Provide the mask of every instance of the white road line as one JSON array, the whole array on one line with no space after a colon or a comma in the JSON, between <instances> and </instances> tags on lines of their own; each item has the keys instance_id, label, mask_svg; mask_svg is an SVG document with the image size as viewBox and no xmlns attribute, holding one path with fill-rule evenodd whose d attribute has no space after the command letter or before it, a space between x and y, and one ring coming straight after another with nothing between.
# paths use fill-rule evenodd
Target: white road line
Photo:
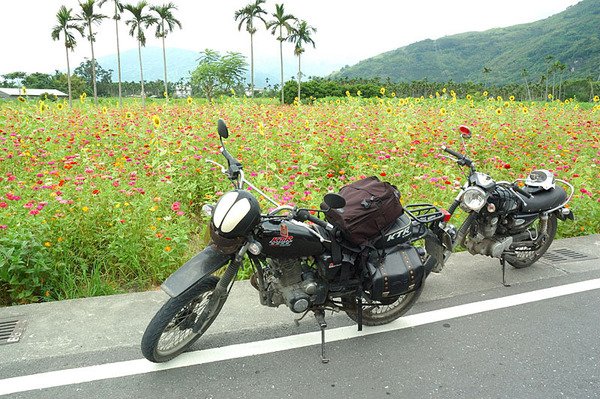
<instances>
[{"instance_id":1,"label":"white road line","mask_svg":"<svg viewBox=\"0 0 600 399\"><path fill-rule=\"evenodd\" d=\"M111 363L78 368L54 371L10 378L0 380L0 395L108 379L192 366L226 360L270 353L320 344L320 331L271 339L185 353L167 363L155 364L143 359ZM332 342L418 326L451 319L510 307L592 290L600 289L600 279L586 281L488 300L472 303L406 316L386 325L375 327L367 327L361 332L357 332L356 325L327 330L327 341Z\"/></svg>"}]
</instances>

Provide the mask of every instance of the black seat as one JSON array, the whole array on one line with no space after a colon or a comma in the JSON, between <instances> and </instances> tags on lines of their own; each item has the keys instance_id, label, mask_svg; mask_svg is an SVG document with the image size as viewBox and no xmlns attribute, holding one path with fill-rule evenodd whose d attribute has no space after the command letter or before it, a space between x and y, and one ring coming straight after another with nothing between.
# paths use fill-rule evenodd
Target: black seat
<instances>
[{"instance_id":1,"label":"black seat","mask_svg":"<svg viewBox=\"0 0 600 399\"><path fill-rule=\"evenodd\" d=\"M555 208L561 205L567 200L568 196L565 190L561 187L557 185L554 189L548 190L541 190L537 188L524 187L524 190L530 193L534 197L528 198L519 195L525 202L527 204L522 206L521 211L528 213L537 213Z\"/></svg>"},{"instance_id":2,"label":"black seat","mask_svg":"<svg viewBox=\"0 0 600 399\"><path fill-rule=\"evenodd\" d=\"M406 242L411 238L412 232L412 225L411 220L406 213L403 213L388 229L384 235L373 244L374 248L381 249L392 247L401 243Z\"/></svg>"}]
</instances>

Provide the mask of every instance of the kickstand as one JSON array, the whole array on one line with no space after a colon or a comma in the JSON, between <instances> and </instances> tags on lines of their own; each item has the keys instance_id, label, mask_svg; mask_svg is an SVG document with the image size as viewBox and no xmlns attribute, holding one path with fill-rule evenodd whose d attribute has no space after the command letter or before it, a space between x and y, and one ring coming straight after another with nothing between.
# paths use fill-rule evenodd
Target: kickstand
<instances>
[{"instance_id":1,"label":"kickstand","mask_svg":"<svg viewBox=\"0 0 600 399\"><path fill-rule=\"evenodd\" d=\"M323 310L318 309L320 310L315 310L314 313L316 320L319 325L321 332L321 360L323 364L329 363L330 359L325 357L325 330L327 326L327 323L325 322Z\"/></svg>"},{"instance_id":2,"label":"kickstand","mask_svg":"<svg viewBox=\"0 0 600 399\"><path fill-rule=\"evenodd\" d=\"M508 287L512 286L511 285L506 283L505 275L506 273L506 261L504 256L502 255L500 258L500 260L502 268L502 282L503 286Z\"/></svg>"}]
</instances>

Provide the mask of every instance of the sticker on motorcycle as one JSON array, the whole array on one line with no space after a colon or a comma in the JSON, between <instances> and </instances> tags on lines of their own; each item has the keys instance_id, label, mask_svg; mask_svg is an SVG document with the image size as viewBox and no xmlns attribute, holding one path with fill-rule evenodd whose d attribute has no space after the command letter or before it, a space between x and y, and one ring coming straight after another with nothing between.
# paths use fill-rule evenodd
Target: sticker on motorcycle
<instances>
[{"instance_id":1,"label":"sticker on motorcycle","mask_svg":"<svg viewBox=\"0 0 600 399\"><path fill-rule=\"evenodd\" d=\"M288 237L289 235L288 226L286 224L282 223L281 225L280 223L280 235L283 237Z\"/></svg>"},{"instance_id":2,"label":"sticker on motorcycle","mask_svg":"<svg viewBox=\"0 0 600 399\"><path fill-rule=\"evenodd\" d=\"M290 247L293 241L293 236L289 236L274 237L270 240L269 245L273 247Z\"/></svg>"}]
</instances>

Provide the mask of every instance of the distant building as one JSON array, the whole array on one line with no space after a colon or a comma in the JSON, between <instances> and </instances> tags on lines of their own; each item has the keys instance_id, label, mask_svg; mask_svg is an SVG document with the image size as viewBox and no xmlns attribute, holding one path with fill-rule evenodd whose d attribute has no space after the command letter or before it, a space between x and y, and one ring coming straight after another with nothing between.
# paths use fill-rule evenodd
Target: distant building
<instances>
[{"instance_id":1,"label":"distant building","mask_svg":"<svg viewBox=\"0 0 600 399\"><path fill-rule=\"evenodd\" d=\"M175 98L185 98L191 96L192 92L192 90L191 86L187 85L183 85L177 84L175 87L175 92L171 95Z\"/></svg>"},{"instance_id":2,"label":"distant building","mask_svg":"<svg viewBox=\"0 0 600 399\"><path fill-rule=\"evenodd\" d=\"M20 96L27 97L39 97L45 94L52 96L56 96L59 98L64 98L68 97L68 95L58 90L54 89L26 89L24 95L21 88L0 88L0 98L12 98L16 99Z\"/></svg>"}]
</instances>

